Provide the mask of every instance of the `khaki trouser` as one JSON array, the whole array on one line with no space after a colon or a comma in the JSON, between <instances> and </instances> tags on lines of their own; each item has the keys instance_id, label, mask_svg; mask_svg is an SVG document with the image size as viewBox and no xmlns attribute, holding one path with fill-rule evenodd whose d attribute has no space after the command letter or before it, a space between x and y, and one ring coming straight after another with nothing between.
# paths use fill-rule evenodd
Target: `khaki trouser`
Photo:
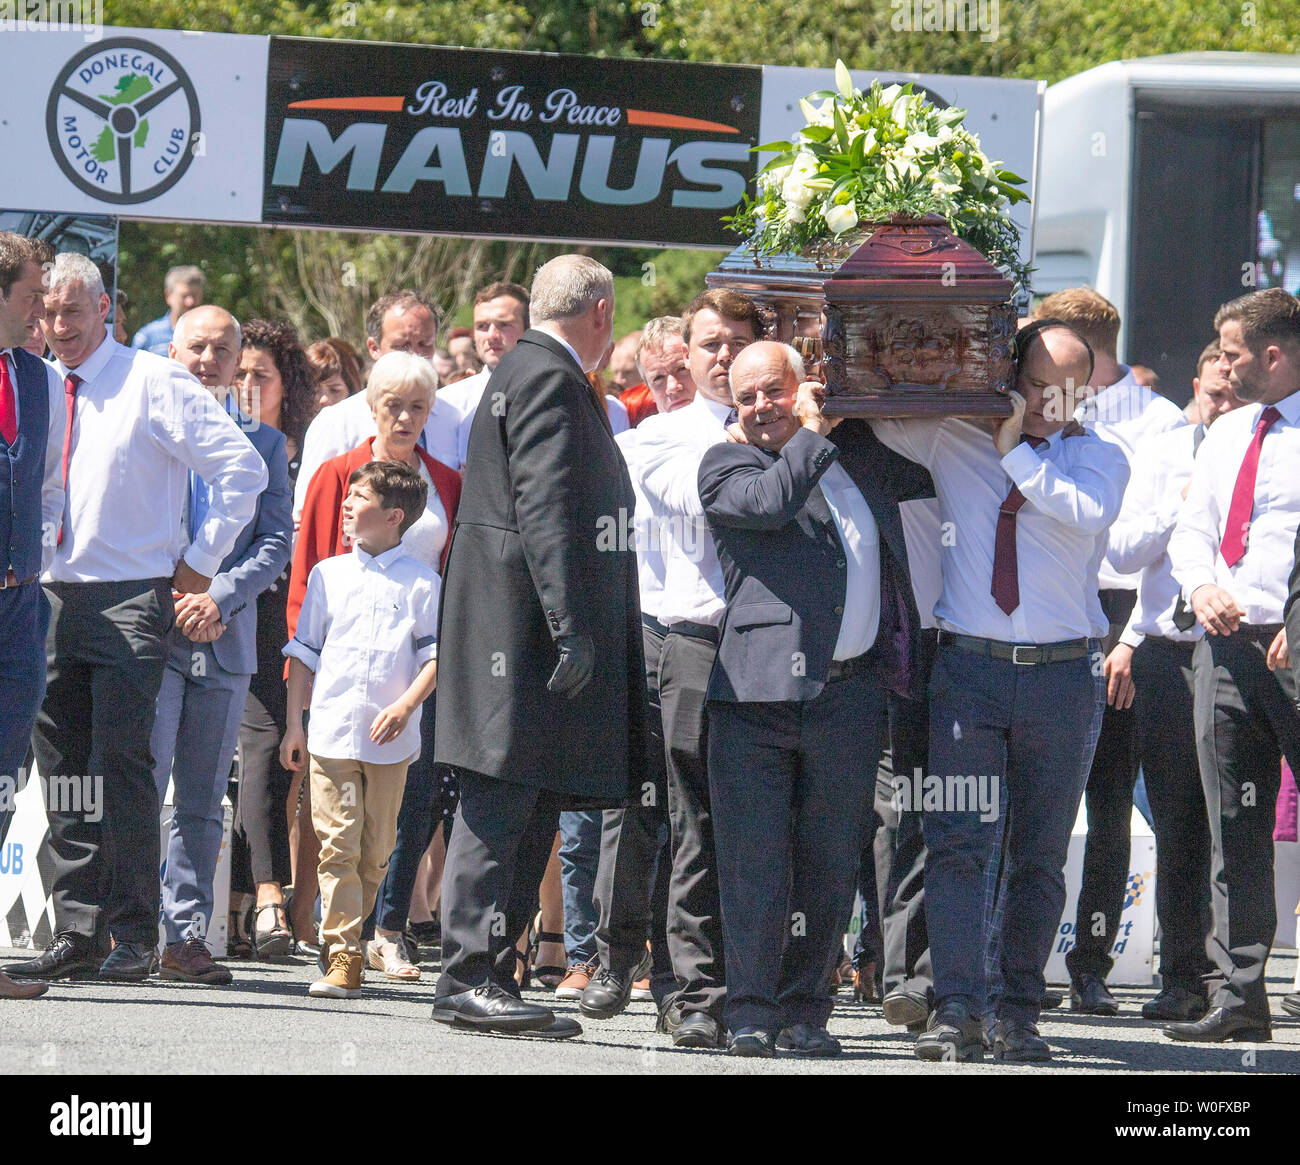
<instances>
[{"instance_id":1,"label":"khaki trouser","mask_svg":"<svg viewBox=\"0 0 1300 1165\"><path fill-rule=\"evenodd\" d=\"M372 908L396 841L397 823L409 761L380 764L310 756L310 789L313 826L321 844L318 875L322 906L322 939L331 952L341 949L360 954L362 923Z\"/></svg>"}]
</instances>

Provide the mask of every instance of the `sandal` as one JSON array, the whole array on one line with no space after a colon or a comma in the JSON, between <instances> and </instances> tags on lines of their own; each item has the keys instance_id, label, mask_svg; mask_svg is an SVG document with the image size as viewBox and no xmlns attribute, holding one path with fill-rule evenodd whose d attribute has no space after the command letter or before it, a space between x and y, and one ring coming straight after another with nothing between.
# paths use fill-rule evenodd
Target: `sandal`
<instances>
[{"instance_id":1,"label":"sandal","mask_svg":"<svg viewBox=\"0 0 1300 1165\"><path fill-rule=\"evenodd\" d=\"M397 940L376 935L366 946L367 965L373 969L382 971L386 979L398 981L414 981L419 980L421 973L418 967L409 962Z\"/></svg>"},{"instance_id":2,"label":"sandal","mask_svg":"<svg viewBox=\"0 0 1300 1165\"><path fill-rule=\"evenodd\" d=\"M553 990L565 977L568 970L566 966L550 964L536 965L541 943L549 943L563 945L564 936L560 933L541 930L541 913L539 909L530 928L527 955L527 964L531 969L531 976L548 989Z\"/></svg>"},{"instance_id":3,"label":"sandal","mask_svg":"<svg viewBox=\"0 0 1300 1165\"><path fill-rule=\"evenodd\" d=\"M287 915L284 902L267 904L256 908L253 936L253 944L259 959L268 959L286 956L289 952L292 941L292 937L287 926ZM280 916L273 916L273 926L268 929L263 929L260 922L261 915L267 910L278 911Z\"/></svg>"}]
</instances>

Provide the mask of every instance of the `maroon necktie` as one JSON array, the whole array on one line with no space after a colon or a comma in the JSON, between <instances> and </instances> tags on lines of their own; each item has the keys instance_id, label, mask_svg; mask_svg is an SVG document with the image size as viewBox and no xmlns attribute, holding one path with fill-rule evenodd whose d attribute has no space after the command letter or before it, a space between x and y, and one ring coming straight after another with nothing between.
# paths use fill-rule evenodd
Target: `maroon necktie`
<instances>
[{"instance_id":1,"label":"maroon necktie","mask_svg":"<svg viewBox=\"0 0 1300 1165\"><path fill-rule=\"evenodd\" d=\"M1016 540L1017 513L1027 500L1014 484L1000 508L996 528L995 549L991 592L999 608L1007 615L1012 614L1020 605ZM1047 443L1046 438L1026 436L1021 438L1036 449Z\"/></svg>"},{"instance_id":2,"label":"maroon necktie","mask_svg":"<svg viewBox=\"0 0 1300 1165\"><path fill-rule=\"evenodd\" d=\"M1253 512L1257 472L1262 442L1268 430L1282 416L1278 409L1271 405L1263 409L1257 421L1253 438L1245 454L1235 482L1220 552L1227 566L1232 567L1244 556Z\"/></svg>"},{"instance_id":3,"label":"maroon necktie","mask_svg":"<svg viewBox=\"0 0 1300 1165\"><path fill-rule=\"evenodd\" d=\"M9 371L7 358L0 352L0 433L8 445L13 445L17 436L17 420L16 401L12 379Z\"/></svg>"},{"instance_id":4,"label":"maroon necktie","mask_svg":"<svg viewBox=\"0 0 1300 1165\"><path fill-rule=\"evenodd\" d=\"M76 373L69 373L65 380L66 417L62 459L62 482L65 493L65 507L67 487L71 436L74 418L77 389L82 380ZM62 545L64 531L61 525L55 544Z\"/></svg>"}]
</instances>

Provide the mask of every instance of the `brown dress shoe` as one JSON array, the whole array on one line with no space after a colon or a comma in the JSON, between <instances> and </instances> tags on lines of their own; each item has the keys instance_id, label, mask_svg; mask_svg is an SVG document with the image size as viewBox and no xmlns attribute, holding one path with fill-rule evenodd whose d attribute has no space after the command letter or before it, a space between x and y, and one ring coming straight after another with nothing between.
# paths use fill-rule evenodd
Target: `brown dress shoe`
<instances>
[{"instance_id":1,"label":"brown dress shoe","mask_svg":"<svg viewBox=\"0 0 1300 1165\"><path fill-rule=\"evenodd\" d=\"M209 985L226 985L232 983L232 975L229 969L214 962L202 939L191 937L180 942L166 946L161 957L159 975L162 979Z\"/></svg>"},{"instance_id":2,"label":"brown dress shoe","mask_svg":"<svg viewBox=\"0 0 1300 1165\"><path fill-rule=\"evenodd\" d=\"M0 971L0 999L32 999L44 994L48 989L48 984L42 981L16 981Z\"/></svg>"}]
</instances>

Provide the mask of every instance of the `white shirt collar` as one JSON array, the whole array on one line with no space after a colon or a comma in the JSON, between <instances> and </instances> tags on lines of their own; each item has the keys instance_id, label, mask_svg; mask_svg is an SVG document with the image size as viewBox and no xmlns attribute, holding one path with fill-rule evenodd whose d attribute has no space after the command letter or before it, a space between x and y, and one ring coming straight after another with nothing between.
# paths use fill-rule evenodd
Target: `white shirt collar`
<instances>
[{"instance_id":1,"label":"white shirt collar","mask_svg":"<svg viewBox=\"0 0 1300 1165\"><path fill-rule=\"evenodd\" d=\"M59 359L54 360L61 379L66 379L70 372L75 373L84 384L93 381L102 371L120 346L110 334L106 333L105 338L92 354L75 369L70 369Z\"/></svg>"},{"instance_id":2,"label":"white shirt collar","mask_svg":"<svg viewBox=\"0 0 1300 1165\"><path fill-rule=\"evenodd\" d=\"M1274 405L1290 425L1300 423L1300 390L1297 390Z\"/></svg>"},{"instance_id":3,"label":"white shirt collar","mask_svg":"<svg viewBox=\"0 0 1300 1165\"><path fill-rule=\"evenodd\" d=\"M729 403L723 403L714 401L698 392L693 403L705 409L716 419L719 424L725 424L727 418L730 414L734 406Z\"/></svg>"},{"instance_id":4,"label":"white shirt collar","mask_svg":"<svg viewBox=\"0 0 1300 1165\"><path fill-rule=\"evenodd\" d=\"M559 334L544 324L535 324L535 329L542 332L562 345L570 354L584 376L586 375L586 371L576 350Z\"/></svg>"},{"instance_id":5,"label":"white shirt collar","mask_svg":"<svg viewBox=\"0 0 1300 1165\"><path fill-rule=\"evenodd\" d=\"M354 545L354 553L363 569L373 562L380 569L386 571L396 559L400 558L405 552L403 544L400 540L397 545L377 555L371 555L362 548L359 543Z\"/></svg>"}]
</instances>

